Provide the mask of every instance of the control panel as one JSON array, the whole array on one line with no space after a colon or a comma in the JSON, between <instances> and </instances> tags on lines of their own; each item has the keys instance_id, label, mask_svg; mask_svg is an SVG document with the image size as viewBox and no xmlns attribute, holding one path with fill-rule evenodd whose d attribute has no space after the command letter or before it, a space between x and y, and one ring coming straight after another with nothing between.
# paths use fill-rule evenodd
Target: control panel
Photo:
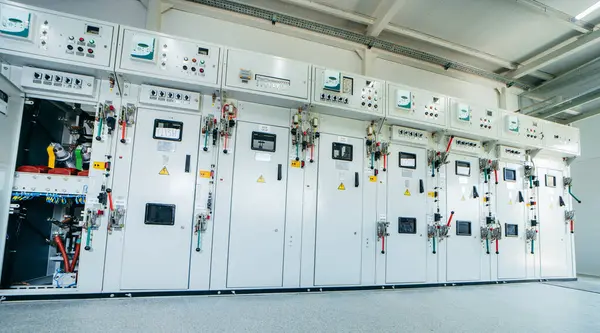
<instances>
[{"instance_id":1,"label":"control panel","mask_svg":"<svg viewBox=\"0 0 600 333\"><path fill-rule=\"evenodd\" d=\"M291 97L308 101L309 91L309 85L310 65L305 63L288 59L246 51L229 49L227 52L225 86L266 93Z\"/></svg>"},{"instance_id":2,"label":"control panel","mask_svg":"<svg viewBox=\"0 0 600 333\"><path fill-rule=\"evenodd\" d=\"M385 95L384 82L376 79L366 77L318 67L314 67L313 84L313 104L356 111L366 114L379 116L383 115Z\"/></svg>"},{"instance_id":3,"label":"control panel","mask_svg":"<svg viewBox=\"0 0 600 333\"><path fill-rule=\"evenodd\" d=\"M544 121L544 131L543 140L544 148L556 151L562 152L579 156L580 154L580 129L552 122Z\"/></svg>"},{"instance_id":4,"label":"control panel","mask_svg":"<svg viewBox=\"0 0 600 333\"><path fill-rule=\"evenodd\" d=\"M90 96L94 96L95 92L95 77L50 70L24 66L21 73L21 87L53 91L64 93Z\"/></svg>"},{"instance_id":5,"label":"control panel","mask_svg":"<svg viewBox=\"0 0 600 333\"><path fill-rule=\"evenodd\" d=\"M446 113L447 101L447 97L443 95L427 91L389 83L388 86L388 119L398 118L396 119L406 120L429 124L437 128L445 128L447 118Z\"/></svg>"},{"instance_id":6,"label":"control panel","mask_svg":"<svg viewBox=\"0 0 600 333\"><path fill-rule=\"evenodd\" d=\"M499 137L509 142L515 143L527 146L537 147L541 147L544 136L542 123L545 122L541 119L506 111L502 111L502 128Z\"/></svg>"},{"instance_id":7,"label":"control panel","mask_svg":"<svg viewBox=\"0 0 600 333\"><path fill-rule=\"evenodd\" d=\"M200 107L200 99L201 97L199 93L181 90L148 85L142 85L140 90L139 101L142 104L149 104L165 106L189 110L198 111Z\"/></svg>"},{"instance_id":8,"label":"control panel","mask_svg":"<svg viewBox=\"0 0 600 333\"><path fill-rule=\"evenodd\" d=\"M496 149L497 149L497 158L504 161L511 161L524 162L526 159L526 153L525 149L523 149L502 145L498 145Z\"/></svg>"},{"instance_id":9,"label":"control panel","mask_svg":"<svg viewBox=\"0 0 600 333\"><path fill-rule=\"evenodd\" d=\"M119 60L117 69L126 70L159 76L169 80L174 80L189 83L201 83L213 86L218 85L220 58L221 48L211 44L173 37L148 31L130 28L122 28L121 33Z\"/></svg>"},{"instance_id":10,"label":"control panel","mask_svg":"<svg viewBox=\"0 0 600 333\"><path fill-rule=\"evenodd\" d=\"M391 140L395 142L405 142L415 144L424 145L428 144L431 138L431 133L425 131L399 126L392 126L391 129L392 133Z\"/></svg>"},{"instance_id":11,"label":"control panel","mask_svg":"<svg viewBox=\"0 0 600 333\"><path fill-rule=\"evenodd\" d=\"M492 139L497 138L499 117L499 110L492 108L487 108L475 105L456 99L450 99L450 106L451 112L450 119L450 128L453 129L462 131L474 135L484 137L487 139Z\"/></svg>"},{"instance_id":12,"label":"control panel","mask_svg":"<svg viewBox=\"0 0 600 333\"><path fill-rule=\"evenodd\" d=\"M73 17L40 10L34 10L29 7L4 4L0 4L0 52L8 51L19 56L35 55L68 61L75 64L79 63L103 67L112 68L112 55L114 51L117 29L117 25L78 17Z\"/></svg>"},{"instance_id":13,"label":"control panel","mask_svg":"<svg viewBox=\"0 0 600 333\"><path fill-rule=\"evenodd\" d=\"M459 152L479 155L483 153L483 147L481 141L468 139L467 138L455 137L452 141L450 148L450 155L454 152Z\"/></svg>"}]
</instances>

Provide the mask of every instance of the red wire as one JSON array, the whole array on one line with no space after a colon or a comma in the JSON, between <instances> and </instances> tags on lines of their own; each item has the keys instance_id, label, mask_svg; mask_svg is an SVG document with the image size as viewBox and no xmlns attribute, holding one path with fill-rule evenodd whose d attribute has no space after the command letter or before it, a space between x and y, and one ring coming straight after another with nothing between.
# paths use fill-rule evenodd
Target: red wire
<instances>
[{"instance_id":1,"label":"red wire","mask_svg":"<svg viewBox=\"0 0 600 333\"><path fill-rule=\"evenodd\" d=\"M78 241L75 247L75 253L70 266L70 271L72 272L75 270L76 264L78 260L80 253L81 245L80 241Z\"/></svg>"},{"instance_id":2,"label":"red wire","mask_svg":"<svg viewBox=\"0 0 600 333\"><path fill-rule=\"evenodd\" d=\"M55 235L54 238L55 244L56 242L57 247L61 254L63 258L65 268L65 272L68 273L70 272L70 266L66 251L61 238L59 235Z\"/></svg>"}]
</instances>

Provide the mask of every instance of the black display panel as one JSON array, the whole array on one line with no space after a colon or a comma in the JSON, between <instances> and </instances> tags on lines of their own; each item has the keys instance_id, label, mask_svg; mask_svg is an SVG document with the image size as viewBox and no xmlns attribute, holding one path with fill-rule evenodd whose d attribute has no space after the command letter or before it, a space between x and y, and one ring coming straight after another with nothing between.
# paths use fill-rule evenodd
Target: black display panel
<instances>
[{"instance_id":1,"label":"black display panel","mask_svg":"<svg viewBox=\"0 0 600 333\"><path fill-rule=\"evenodd\" d=\"M456 235L459 236L470 236L472 235L471 226L471 222L467 221L457 221L456 228Z\"/></svg>"},{"instance_id":2,"label":"black display panel","mask_svg":"<svg viewBox=\"0 0 600 333\"><path fill-rule=\"evenodd\" d=\"M417 233L416 226L417 219L415 218L403 217L399 217L398 220L398 233L403 234L415 234Z\"/></svg>"},{"instance_id":3,"label":"black display panel","mask_svg":"<svg viewBox=\"0 0 600 333\"><path fill-rule=\"evenodd\" d=\"M147 203L145 210L145 219L144 223L148 225L166 225L164 226L174 225L175 219L175 212L176 206L167 204Z\"/></svg>"},{"instance_id":4,"label":"black display panel","mask_svg":"<svg viewBox=\"0 0 600 333\"><path fill-rule=\"evenodd\" d=\"M457 159L455 166L455 171L456 175L463 176L470 176L471 166L470 168L470 163L465 161L458 161Z\"/></svg>"},{"instance_id":5,"label":"black display panel","mask_svg":"<svg viewBox=\"0 0 600 333\"><path fill-rule=\"evenodd\" d=\"M351 145L337 142L333 142L332 145L332 158L336 160L351 161L353 160L353 146Z\"/></svg>"},{"instance_id":6,"label":"black display panel","mask_svg":"<svg viewBox=\"0 0 600 333\"><path fill-rule=\"evenodd\" d=\"M416 169L417 166L416 161L417 156L415 154L403 152L399 152L399 165L401 168Z\"/></svg>"},{"instance_id":7,"label":"black display panel","mask_svg":"<svg viewBox=\"0 0 600 333\"><path fill-rule=\"evenodd\" d=\"M209 54L209 49L200 47L198 47L198 55L203 55L208 56Z\"/></svg>"},{"instance_id":8,"label":"black display panel","mask_svg":"<svg viewBox=\"0 0 600 333\"><path fill-rule=\"evenodd\" d=\"M154 139L164 140L171 141L182 141L183 126L183 122L159 119L155 119L154 123L153 136Z\"/></svg>"},{"instance_id":9,"label":"black display panel","mask_svg":"<svg viewBox=\"0 0 600 333\"><path fill-rule=\"evenodd\" d=\"M88 25L86 27L86 33L88 34L99 35L100 33L100 27Z\"/></svg>"},{"instance_id":10,"label":"black display panel","mask_svg":"<svg viewBox=\"0 0 600 333\"><path fill-rule=\"evenodd\" d=\"M516 170L507 168L504 168L503 170L504 176L504 181L508 181L512 182L516 181Z\"/></svg>"},{"instance_id":11,"label":"black display panel","mask_svg":"<svg viewBox=\"0 0 600 333\"><path fill-rule=\"evenodd\" d=\"M271 152L276 152L276 136L275 134L260 132L256 132L252 131L252 138L251 149L253 150Z\"/></svg>"},{"instance_id":12,"label":"black display panel","mask_svg":"<svg viewBox=\"0 0 600 333\"><path fill-rule=\"evenodd\" d=\"M518 237L518 225L516 224L511 224L505 223L505 237Z\"/></svg>"}]
</instances>

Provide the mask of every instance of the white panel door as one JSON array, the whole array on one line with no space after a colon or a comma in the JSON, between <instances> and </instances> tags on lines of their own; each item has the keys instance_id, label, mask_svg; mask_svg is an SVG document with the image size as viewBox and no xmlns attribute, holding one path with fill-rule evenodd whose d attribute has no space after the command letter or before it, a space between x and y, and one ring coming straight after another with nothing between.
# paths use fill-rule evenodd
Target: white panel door
<instances>
[{"instance_id":1,"label":"white panel door","mask_svg":"<svg viewBox=\"0 0 600 333\"><path fill-rule=\"evenodd\" d=\"M427 195L425 191L425 180L427 167L426 152L425 148L415 148L392 144L389 158L387 198L387 217L390 224L386 245L386 283L419 282L426 282L427 236L426 205Z\"/></svg>"},{"instance_id":2,"label":"white panel door","mask_svg":"<svg viewBox=\"0 0 600 333\"><path fill-rule=\"evenodd\" d=\"M526 231L526 208L524 187L524 170L523 165L518 164L501 162L499 172L499 183L497 186L496 203L497 207L496 212L496 216L502 227L502 238L499 243L498 268L498 279L522 279L526 277L526 260L527 254ZM519 199L519 192L523 198L523 203Z\"/></svg>"},{"instance_id":3,"label":"white panel door","mask_svg":"<svg viewBox=\"0 0 600 333\"><path fill-rule=\"evenodd\" d=\"M289 128L270 126L239 121L237 127L231 205L229 249L227 283L227 288L281 287L283 282L283 265L286 204L287 175L289 136Z\"/></svg>"},{"instance_id":4,"label":"white panel door","mask_svg":"<svg viewBox=\"0 0 600 333\"><path fill-rule=\"evenodd\" d=\"M478 186L479 182L479 158L451 154L449 158L447 181L447 213L446 218L450 216L451 211L455 212L449 232L450 237L446 239L447 243L447 281L476 281L481 279L481 259L482 249L480 233L480 203L484 194ZM474 198L474 188L480 197Z\"/></svg>"},{"instance_id":5,"label":"white panel door","mask_svg":"<svg viewBox=\"0 0 600 333\"><path fill-rule=\"evenodd\" d=\"M0 277L2 272L4 251L8 221L10 202L19 140L18 141L22 119L24 100L20 91L5 78L4 76L0 75L0 177Z\"/></svg>"},{"instance_id":6,"label":"white panel door","mask_svg":"<svg viewBox=\"0 0 600 333\"><path fill-rule=\"evenodd\" d=\"M314 285L357 285L361 283L361 246L363 217L363 177L364 143L363 139L326 134L321 134L320 140L318 174L316 238Z\"/></svg>"},{"instance_id":7,"label":"white panel door","mask_svg":"<svg viewBox=\"0 0 600 333\"><path fill-rule=\"evenodd\" d=\"M197 115L145 109L139 109L134 140L130 186L127 209L127 218L124 237L121 289L144 289L165 290L188 289L189 265L194 218L194 204L201 116Z\"/></svg>"},{"instance_id":8,"label":"white panel door","mask_svg":"<svg viewBox=\"0 0 600 333\"><path fill-rule=\"evenodd\" d=\"M538 175L540 183L539 192L539 232L540 246L541 268L541 276L545 278L560 277L566 277L571 274L568 268L567 245L567 238L570 234L564 217L565 207L560 207L560 197L566 193L563 189L563 173L557 170L538 168ZM562 200L567 201L566 196Z\"/></svg>"}]
</instances>

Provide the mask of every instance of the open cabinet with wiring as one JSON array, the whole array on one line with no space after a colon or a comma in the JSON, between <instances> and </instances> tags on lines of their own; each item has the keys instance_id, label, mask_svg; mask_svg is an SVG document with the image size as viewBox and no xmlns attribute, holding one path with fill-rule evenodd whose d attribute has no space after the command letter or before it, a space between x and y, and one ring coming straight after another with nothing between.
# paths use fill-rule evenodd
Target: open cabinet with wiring
<instances>
[{"instance_id":1,"label":"open cabinet with wiring","mask_svg":"<svg viewBox=\"0 0 600 333\"><path fill-rule=\"evenodd\" d=\"M32 98L27 100L24 106L19 139L7 232L1 284L3 288L70 288L76 286L79 254L86 245L82 237L83 214L88 186L89 169L94 167L90 162L93 141L96 141L95 124L96 105L62 102L43 99ZM95 168L106 168L104 164ZM106 124L110 127L115 124Z\"/></svg>"}]
</instances>

